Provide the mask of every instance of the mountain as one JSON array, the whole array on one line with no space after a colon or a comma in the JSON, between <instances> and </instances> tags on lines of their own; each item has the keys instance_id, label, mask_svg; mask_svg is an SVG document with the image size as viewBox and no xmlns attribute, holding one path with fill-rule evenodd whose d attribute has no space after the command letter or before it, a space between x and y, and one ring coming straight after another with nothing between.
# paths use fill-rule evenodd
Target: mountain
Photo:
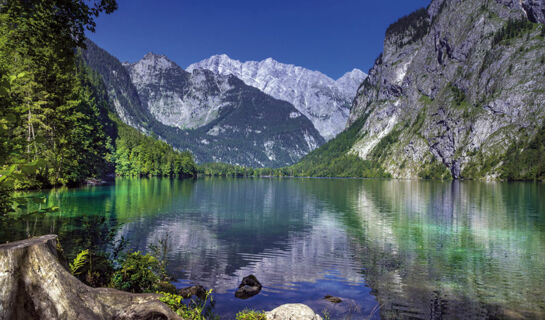
<instances>
[{"instance_id":1,"label":"mountain","mask_svg":"<svg viewBox=\"0 0 545 320\"><path fill-rule=\"evenodd\" d=\"M527 0L484 0L462 1L433 0L427 9L422 9L400 19L387 29L383 52L377 59L367 78L359 89L352 107L347 130L339 137L307 156L298 166L304 170L317 165L349 159L365 168L373 168L372 173L400 178L419 178L502 179L508 180L529 179L545 179L545 77L545 18L543 2Z\"/></svg>"},{"instance_id":2,"label":"mountain","mask_svg":"<svg viewBox=\"0 0 545 320\"><path fill-rule=\"evenodd\" d=\"M108 89L109 97L117 112L125 123L153 135L181 150L191 150L198 162L221 162L256 167L277 167L292 164L323 143L323 139L310 121L287 102L275 99L255 88L246 85L237 77L219 75L207 70L198 70L187 72L166 57L150 53L138 62L121 64L117 59L90 42L83 56L90 67L101 74Z\"/></svg>"},{"instance_id":3,"label":"mountain","mask_svg":"<svg viewBox=\"0 0 545 320\"><path fill-rule=\"evenodd\" d=\"M186 70L191 71L199 69L206 69L222 75L233 75L242 80L248 85L255 87L275 98L289 102L294 105L297 110L311 120L315 127L327 141L343 130L349 115L351 103L359 86L367 75L358 69L349 72L336 81L317 71L313 71L297 66L281 63L269 58L262 61L254 61L242 62L230 58L226 54L214 56L189 66Z\"/></svg>"}]
</instances>

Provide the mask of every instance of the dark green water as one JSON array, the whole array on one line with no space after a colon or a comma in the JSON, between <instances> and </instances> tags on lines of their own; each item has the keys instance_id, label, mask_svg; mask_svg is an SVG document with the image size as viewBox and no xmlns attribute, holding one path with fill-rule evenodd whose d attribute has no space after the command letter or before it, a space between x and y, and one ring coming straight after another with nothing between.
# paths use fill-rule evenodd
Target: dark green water
<instances>
[{"instance_id":1,"label":"dark green water","mask_svg":"<svg viewBox=\"0 0 545 320\"><path fill-rule=\"evenodd\" d=\"M60 206L60 212L43 217L34 217L2 223L0 241L16 240L32 235L58 233L68 255L84 247L94 246L105 247L108 236L129 239L131 249L143 250L168 234L169 244L169 270L180 287L195 283L214 289L216 293L216 312L226 319L245 307L268 310L284 303L299 302L308 304L318 313L327 308L333 319L494 319L545 318L545 185L532 183L489 183L461 182L445 183L420 181L315 179L204 179L194 180L144 179L118 179L113 186L47 191L48 205ZM260 294L247 300L234 299L234 291L242 277L254 273L265 287ZM344 301L336 306L321 299L325 295L340 296Z\"/></svg>"}]
</instances>

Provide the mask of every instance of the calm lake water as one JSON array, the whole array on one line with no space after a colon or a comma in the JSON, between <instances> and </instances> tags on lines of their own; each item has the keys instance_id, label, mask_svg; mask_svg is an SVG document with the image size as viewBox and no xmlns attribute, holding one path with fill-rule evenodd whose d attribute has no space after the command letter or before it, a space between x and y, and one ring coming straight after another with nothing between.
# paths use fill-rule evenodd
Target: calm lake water
<instances>
[{"instance_id":1,"label":"calm lake water","mask_svg":"<svg viewBox=\"0 0 545 320\"><path fill-rule=\"evenodd\" d=\"M283 303L306 303L319 313L327 309L333 319L545 319L545 185L534 183L497 183L330 179L217 179L189 180L151 179L119 179L111 186L46 191L47 205L61 207L58 213L1 223L0 241L17 240L32 235L57 233L69 257L82 247L96 246L104 248L109 234L114 239L129 239L129 248L141 251L168 235L168 254L169 270L179 287L198 284L215 289L216 313L227 319L244 308L269 310ZM247 300L235 299L234 293L242 277L255 274L264 287L260 294ZM335 305L322 299L326 295L339 296L344 302Z\"/></svg>"}]
</instances>

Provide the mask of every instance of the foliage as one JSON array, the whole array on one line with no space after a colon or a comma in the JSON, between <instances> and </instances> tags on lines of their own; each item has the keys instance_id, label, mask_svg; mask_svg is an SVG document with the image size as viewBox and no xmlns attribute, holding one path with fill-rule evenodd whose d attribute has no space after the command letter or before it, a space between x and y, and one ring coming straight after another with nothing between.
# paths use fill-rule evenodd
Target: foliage
<instances>
[{"instance_id":1,"label":"foliage","mask_svg":"<svg viewBox=\"0 0 545 320\"><path fill-rule=\"evenodd\" d=\"M166 272L169 237L167 232L164 237L158 240L158 244L151 243L148 248L153 256L157 257L159 265L159 275L160 279L164 281L169 280L169 277Z\"/></svg>"},{"instance_id":2,"label":"foliage","mask_svg":"<svg viewBox=\"0 0 545 320\"><path fill-rule=\"evenodd\" d=\"M402 131L397 125L393 130L384 137L379 142L373 149L370 154L371 157L375 159L385 160L388 155L389 157L391 150L392 146L398 142Z\"/></svg>"},{"instance_id":3,"label":"foliage","mask_svg":"<svg viewBox=\"0 0 545 320\"><path fill-rule=\"evenodd\" d=\"M452 92L452 96L454 104L459 107L467 104L467 97L464 91L460 89L452 83L448 83L447 88Z\"/></svg>"},{"instance_id":4,"label":"foliage","mask_svg":"<svg viewBox=\"0 0 545 320\"><path fill-rule=\"evenodd\" d=\"M89 91L82 83L83 74L76 63L75 47L83 45L84 29L94 30L94 19L102 12L112 12L116 7L115 1L111 0L97 2L95 6L89 7L86 1L22 1L8 0L0 9L0 65L2 70L8 74L23 75L11 83L9 95L8 110L14 124L9 140L13 145L7 157L2 159L3 165L8 164L27 163L40 159L46 162L44 166L24 179L15 181L15 188L32 188L55 185L75 183L98 172L96 157L103 158L106 152L104 148L106 138L101 130L98 108Z\"/></svg>"},{"instance_id":5,"label":"foliage","mask_svg":"<svg viewBox=\"0 0 545 320\"><path fill-rule=\"evenodd\" d=\"M165 144L125 127L119 136L117 127L124 126L110 119L109 114L112 110L101 77L86 66L77 49L85 46L85 29L93 31L95 27L94 19L102 12L110 13L118 7L114 0L103 0L91 2L82 0L25 1L7 0L0 7L0 106L0 200L0 216L5 216L16 208L23 208L34 202L44 201L39 198L15 198L10 195L13 190L42 188L60 185L76 185L88 178L100 178L113 174L116 167L123 168L133 159L124 157L123 150L116 149L115 143L119 141L121 148L134 147L138 153L134 160L136 168L118 173L124 175L164 175L191 176L195 174L195 166L191 155L174 151ZM49 212L51 208L40 208L39 212Z\"/></svg>"},{"instance_id":6,"label":"foliage","mask_svg":"<svg viewBox=\"0 0 545 320\"><path fill-rule=\"evenodd\" d=\"M515 142L511 145L505 154L505 158L500 173L501 178L505 180L545 180L545 126L544 124L532 138L527 141Z\"/></svg>"},{"instance_id":7,"label":"foliage","mask_svg":"<svg viewBox=\"0 0 545 320\"><path fill-rule=\"evenodd\" d=\"M118 289L134 293L153 292L157 291L160 282L161 266L156 258L148 254L144 255L139 252L132 252L125 257L121 263L121 268L112 274L112 286Z\"/></svg>"},{"instance_id":8,"label":"foliage","mask_svg":"<svg viewBox=\"0 0 545 320\"><path fill-rule=\"evenodd\" d=\"M236 320L266 320L266 314L262 311L258 311L246 309L242 311L241 311L236 314Z\"/></svg>"},{"instance_id":9,"label":"foliage","mask_svg":"<svg viewBox=\"0 0 545 320\"><path fill-rule=\"evenodd\" d=\"M368 114L361 117L348 128L326 144L310 153L302 159L299 163L287 168L295 176L343 177L372 177L376 178L389 176L376 161L370 160L362 160L356 155L348 153L356 141L362 137L360 131L367 119Z\"/></svg>"},{"instance_id":10,"label":"foliage","mask_svg":"<svg viewBox=\"0 0 545 320\"><path fill-rule=\"evenodd\" d=\"M81 281L93 287L100 287L107 286L110 282L112 274L114 270L112 262L106 254L90 252L88 248L80 252L69 265L71 273Z\"/></svg>"},{"instance_id":11,"label":"foliage","mask_svg":"<svg viewBox=\"0 0 545 320\"><path fill-rule=\"evenodd\" d=\"M247 167L239 166L223 163L208 163L198 166L198 173L202 175L208 176L219 177L242 177L259 176L261 170Z\"/></svg>"},{"instance_id":12,"label":"foliage","mask_svg":"<svg viewBox=\"0 0 545 320\"><path fill-rule=\"evenodd\" d=\"M419 178L423 179L438 180L452 180L452 174L444 164L435 159L433 159L430 163L424 164L421 170L418 174Z\"/></svg>"},{"instance_id":13,"label":"foliage","mask_svg":"<svg viewBox=\"0 0 545 320\"><path fill-rule=\"evenodd\" d=\"M410 40L409 39L408 44L415 42L421 39L428 33L430 26L429 16L425 8L422 8L410 14L402 17L388 27L386 31L386 37L391 39L400 35L405 35L408 31L412 32Z\"/></svg>"},{"instance_id":14,"label":"foliage","mask_svg":"<svg viewBox=\"0 0 545 320\"><path fill-rule=\"evenodd\" d=\"M87 263L89 255L89 251L90 250L86 249L77 254L72 263L69 264L70 270L73 275L78 275L82 273L82 269L85 264Z\"/></svg>"},{"instance_id":15,"label":"foliage","mask_svg":"<svg viewBox=\"0 0 545 320\"><path fill-rule=\"evenodd\" d=\"M197 170L191 153L187 151L176 151L166 143L148 136L114 118L117 124L118 130L118 137L116 141L115 163L116 173L123 176L168 176L191 177L196 175Z\"/></svg>"},{"instance_id":16,"label":"foliage","mask_svg":"<svg viewBox=\"0 0 545 320\"><path fill-rule=\"evenodd\" d=\"M517 38L521 36L529 31L533 30L538 24L533 23L527 19L522 19L516 20L511 18L502 28L495 33L492 43L493 45L497 45L503 41L507 41L511 39Z\"/></svg>"},{"instance_id":17,"label":"foliage","mask_svg":"<svg viewBox=\"0 0 545 320\"><path fill-rule=\"evenodd\" d=\"M164 292L159 292L162 296L160 299L160 301L166 304L175 312L184 319L193 320L202 320L215 318L215 317L212 311L214 304L212 293L211 289L206 292L204 299L191 300L185 305L183 297L178 295Z\"/></svg>"}]
</instances>

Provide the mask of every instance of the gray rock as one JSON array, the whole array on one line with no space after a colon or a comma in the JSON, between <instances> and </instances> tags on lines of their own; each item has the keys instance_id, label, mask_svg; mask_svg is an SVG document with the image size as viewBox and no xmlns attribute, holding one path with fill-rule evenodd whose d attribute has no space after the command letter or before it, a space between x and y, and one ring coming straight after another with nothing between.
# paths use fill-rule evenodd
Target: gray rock
<instances>
[{"instance_id":1,"label":"gray rock","mask_svg":"<svg viewBox=\"0 0 545 320\"><path fill-rule=\"evenodd\" d=\"M261 291L262 287L261 283L260 283L254 275L250 275L248 276L243 278L242 282L241 283L235 293L235 297L239 298L240 299L247 299L258 294Z\"/></svg>"},{"instance_id":2,"label":"gray rock","mask_svg":"<svg viewBox=\"0 0 545 320\"><path fill-rule=\"evenodd\" d=\"M199 285L195 285L193 286L182 288L177 290L177 294L181 296L185 299L192 298L190 297L195 296L199 298L204 299L206 295L206 290L203 286Z\"/></svg>"},{"instance_id":3,"label":"gray rock","mask_svg":"<svg viewBox=\"0 0 545 320\"><path fill-rule=\"evenodd\" d=\"M314 313L312 309L306 305L302 304L286 304L273 309L272 311L266 312L266 316L268 320L323 320L320 316Z\"/></svg>"},{"instance_id":4,"label":"gray rock","mask_svg":"<svg viewBox=\"0 0 545 320\"><path fill-rule=\"evenodd\" d=\"M507 41L497 37L511 18L542 22L545 2L536 0L456 1L434 0L427 9L428 16L414 15L404 28L392 28L400 31L387 37L384 42L384 51L369 72L369 76L359 90L352 107L348 125L365 116L366 120L359 129L361 137L354 144L350 152L359 155L362 159L375 160L395 178L418 178L419 172L435 163L445 167L454 178L467 177L466 168L477 168L488 180L499 176L501 162L493 159L502 159L509 146L534 135L545 119L545 82L541 81L545 72L545 47L540 35L542 26L527 31ZM378 159L375 154L387 154ZM425 31L426 19L430 22Z\"/></svg>"}]
</instances>

